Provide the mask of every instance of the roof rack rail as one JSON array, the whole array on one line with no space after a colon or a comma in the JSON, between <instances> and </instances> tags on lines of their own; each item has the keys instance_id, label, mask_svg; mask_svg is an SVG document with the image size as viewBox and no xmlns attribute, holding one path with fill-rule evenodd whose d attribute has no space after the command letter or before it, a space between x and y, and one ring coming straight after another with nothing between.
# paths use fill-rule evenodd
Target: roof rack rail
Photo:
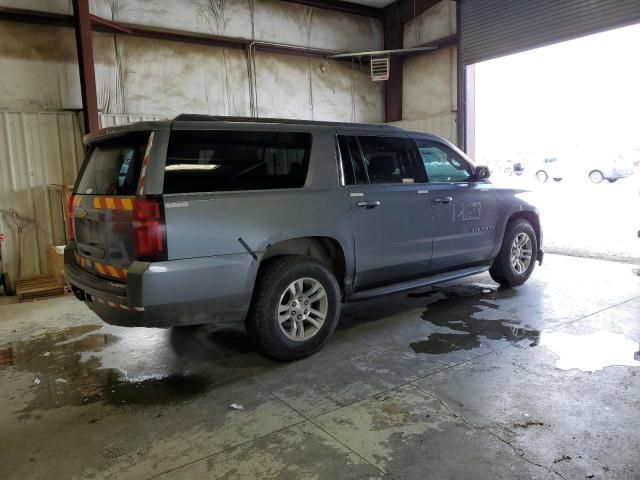
<instances>
[{"instance_id":1,"label":"roof rack rail","mask_svg":"<svg viewBox=\"0 0 640 480\"><path fill-rule=\"evenodd\" d=\"M394 126L385 124L365 124L359 123L337 122L319 121L295 119L256 117L224 116L219 116L199 114L180 114L174 118L174 121L181 122L226 122L249 123L271 123L295 125L315 125L332 126L355 127L361 126L372 127L376 127L382 129L398 129Z\"/></svg>"}]
</instances>

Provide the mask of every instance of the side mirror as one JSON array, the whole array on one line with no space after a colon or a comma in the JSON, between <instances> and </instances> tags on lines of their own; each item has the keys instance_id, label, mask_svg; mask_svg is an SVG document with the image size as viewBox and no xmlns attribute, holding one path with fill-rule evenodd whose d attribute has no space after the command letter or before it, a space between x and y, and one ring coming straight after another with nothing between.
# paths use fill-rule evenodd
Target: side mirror
<instances>
[{"instance_id":1,"label":"side mirror","mask_svg":"<svg viewBox=\"0 0 640 480\"><path fill-rule=\"evenodd\" d=\"M491 175L489 168L486 166L477 166L475 172L476 181L477 180L483 180L489 178Z\"/></svg>"}]
</instances>

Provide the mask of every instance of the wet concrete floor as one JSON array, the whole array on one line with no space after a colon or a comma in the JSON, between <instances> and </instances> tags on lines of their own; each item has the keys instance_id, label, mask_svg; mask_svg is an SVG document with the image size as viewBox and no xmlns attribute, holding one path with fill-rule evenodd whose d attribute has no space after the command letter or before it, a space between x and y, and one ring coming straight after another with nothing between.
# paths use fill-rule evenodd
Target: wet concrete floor
<instances>
[{"instance_id":1,"label":"wet concrete floor","mask_svg":"<svg viewBox=\"0 0 640 480\"><path fill-rule=\"evenodd\" d=\"M0 479L49 478L294 478L458 478L640 478L640 280L631 265L550 255L528 283L516 289L501 289L485 274L434 288L345 306L336 335L323 351L308 359L288 364L270 362L253 351L243 331L229 326L171 329L129 329L104 325L85 306L69 297L35 303L0 306Z\"/></svg>"}]
</instances>

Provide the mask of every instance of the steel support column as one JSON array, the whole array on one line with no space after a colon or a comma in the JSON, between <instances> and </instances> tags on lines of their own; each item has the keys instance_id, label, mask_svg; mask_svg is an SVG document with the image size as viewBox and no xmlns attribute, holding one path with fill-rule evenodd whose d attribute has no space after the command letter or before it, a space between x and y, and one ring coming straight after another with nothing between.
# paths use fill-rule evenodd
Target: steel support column
<instances>
[{"instance_id":1,"label":"steel support column","mask_svg":"<svg viewBox=\"0 0 640 480\"><path fill-rule=\"evenodd\" d=\"M456 2L456 17L457 55L456 59L457 81L457 113L456 117L457 127L457 145L464 151L468 153L467 122L467 79L465 66L462 60L462 51L460 47L461 17L461 13L460 2ZM471 150L475 150L475 145L473 145ZM475 105L473 105L474 113L475 118ZM474 136L475 141L475 132L473 132ZM475 89L475 81L474 83L474 91Z\"/></svg>"},{"instance_id":2,"label":"steel support column","mask_svg":"<svg viewBox=\"0 0 640 480\"><path fill-rule=\"evenodd\" d=\"M84 120L85 133L96 133L99 129L99 121L97 101L97 95L92 40L92 28L88 0L73 0L74 21L75 29L77 52L79 67L83 114Z\"/></svg>"},{"instance_id":3,"label":"steel support column","mask_svg":"<svg viewBox=\"0 0 640 480\"><path fill-rule=\"evenodd\" d=\"M397 55L390 55L390 63L389 78L385 83L385 122L390 122L402 120L403 77L403 60L401 56ZM384 49L403 49L404 24L397 21L396 16L397 11L393 8L385 9L384 24Z\"/></svg>"}]
</instances>

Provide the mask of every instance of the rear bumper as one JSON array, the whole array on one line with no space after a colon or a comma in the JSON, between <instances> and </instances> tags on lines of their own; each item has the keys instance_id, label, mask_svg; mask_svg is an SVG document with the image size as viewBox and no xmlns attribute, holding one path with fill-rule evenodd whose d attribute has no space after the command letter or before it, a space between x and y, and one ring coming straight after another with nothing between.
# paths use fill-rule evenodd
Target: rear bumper
<instances>
[{"instance_id":1,"label":"rear bumper","mask_svg":"<svg viewBox=\"0 0 640 480\"><path fill-rule=\"evenodd\" d=\"M74 245L70 244L65 251L65 276L67 282L78 299L85 302L104 322L122 326L167 327L208 323L244 322L250 301L257 265L249 254L227 255L203 258L150 263L146 262L133 262L128 270L127 284L121 284L93 275L76 264L73 254Z\"/></svg>"}]
</instances>

